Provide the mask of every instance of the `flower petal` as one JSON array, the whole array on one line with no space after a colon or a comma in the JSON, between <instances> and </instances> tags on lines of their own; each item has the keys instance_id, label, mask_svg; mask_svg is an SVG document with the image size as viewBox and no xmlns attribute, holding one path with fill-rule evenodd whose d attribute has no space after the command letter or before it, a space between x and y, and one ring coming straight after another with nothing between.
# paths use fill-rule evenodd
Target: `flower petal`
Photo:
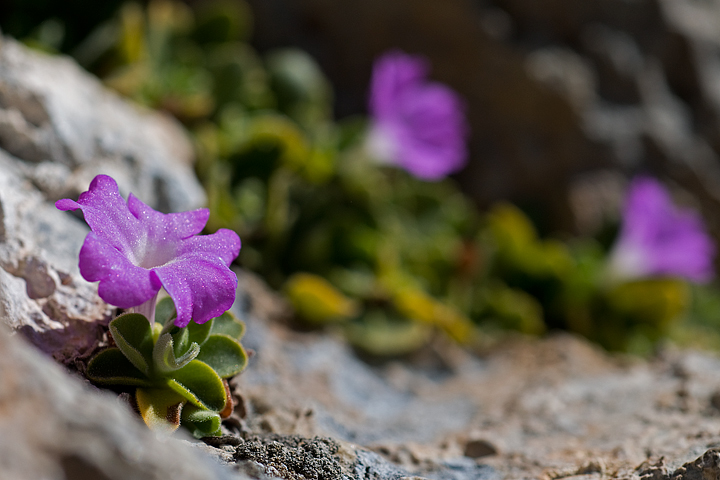
<instances>
[{"instance_id":1,"label":"flower petal","mask_svg":"<svg viewBox=\"0 0 720 480\"><path fill-rule=\"evenodd\" d=\"M713 241L706 232L701 217L693 210L682 210L675 207L669 194L659 182L649 177L639 177L632 182L624 207L622 228L611 257L611 265L625 276L638 277L649 275L661 275L680 276L696 282L704 282L710 280L714 274L713 261L716 249Z\"/></svg>"},{"instance_id":2,"label":"flower petal","mask_svg":"<svg viewBox=\"0 0 720 480\"><path fill-rule=\"evenodd\" d=\"M56 202L56 207L61 210L72 210L81 209L86 221L94 233L128 257L132 255L138 243L138 233L141 229L139 221L131 213L119 192L117 184L111 177L104 175L98 175L93 179L88 190L80 195L77 202L67 199L63 199Z\"/></svg>"},{"instance_id":3,"label":"flower petal","mask_svg":"<svg viewBox=\"0 0 720 480\"><path fill-rule=\"evenodd\" d=\"M186 240L181 245L177 255L182 255L194 252L201 252L218 256L229 267L233 260L238 256L241 246L241 242L239 236L234 231L226 229L220 229L213 234L200 236L195 236Z\"/></svg>"},{"instance_id":4,"label":"flower petal","mask_svg":"<svg viewBox=\"0 0 720 480\"><path fill-rule=\"evenodd\" d=\"M165 214L155 211L130 193L127 204L120 195L115 181L108 176L100 175L93 180L88 191L81 194L77 202L67 199L58 201L56 205L60 210L82 209L86 219L92 230L87 236L80 254L80 272L87 281L100 281L99 294L106 302L125 308L141 305L153 298L163 285L175 302L178 314L177 325L186 326L192 318L198 323L202 323L221 314L232 306L238 279L228 267L240 251L240 238L231 230L221 230L210 236L196 236L204 227L210 214L207 209L178 213Z\"/></svg>"},{"instance_id":5,"label":"flower petal","mask_svg":"<svg viewBox=\"0 0 720 480\"><path fill-rule=\"evenodd\" d=\"M185 212L164 214L153 209L130 193L128 199L128 207L131 213L143 223L154 231L154 236L161 235L170 235L176 239L184 239L200 233L205 226L209 217L209 210L205 208Z\"/></svg>"},{"instance_id":6,"label":"flower petal","mask_svg":"<svg viewBox=\"0 0 720 480\"><path fill-rule=\"evenodd\" d=\"M463 102L453 90L444 85L426 80L428 65L424 59L396 51L385 55L378 60L373 71L369 109L373 117L373 124L369 141L370 148L379 160L388 161L401 167L417 177L426 180L438 180L462 168L468 159L466 141L469 131L465 118Z\"/></svg>"},{"instance_id":7,"label":"flower petal","mask_svg":"<svg viewBox=\"0 0 720 480\"><path fill-rule=\"evenodd\" d=\"M86 238L79 254L79 266L82 277L91 282L99 281L98 293L104 301L121 308L130 308L141 304L153 297L161 287L160 282L153 272L133 265L124 255L102 237L90 231Z\"/></svg>"},{"instance_id":8,"label":"flower petal","mask_svg":"<svg viewBox=\"0 0 720 480\"><path fill-rule=\"evenodd\" d=\"M385 54L376 61L374 66L371 80L369 105L372 115L376 118L394 114L395 106L400 95L406 89L422 82L429 70L428 61L422 57L408 55L398 50L394 50Z\"/></svg>"},{"instance_id":9,"label":"flower petal","mask_svg":"<svg viewBox=\"0 0 720 480\"><path fill-rule=\"evenodd\" d=\"M184 254L166 265L152 269L174 302L177 310L176 326L183 328L192 320L200 324L220 315L231 307L234 301L237 285L237 277L227 266L222 258L213 254L192 252Z\"/></svg>"}]
</instances>

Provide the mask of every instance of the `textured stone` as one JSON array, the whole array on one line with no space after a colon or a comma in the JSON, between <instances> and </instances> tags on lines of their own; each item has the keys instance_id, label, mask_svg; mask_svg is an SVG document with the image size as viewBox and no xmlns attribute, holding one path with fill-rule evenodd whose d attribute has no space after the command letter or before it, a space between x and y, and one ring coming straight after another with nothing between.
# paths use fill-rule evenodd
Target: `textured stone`
<instances>
[{"instance_id":1,"label":"textured stone","mask_svg":"<svg viewBox=\"0 0 720 480\"><path fill-rule=\"evenodd\" d=\"M562 334L544 340L512 339L476 358L453 344L439 342L406 361L370 365L358 359L338 338L290 331L284 324L257 317L252 302L244 301L242 290L235 309L249 323L245 344L256 351L247 370L231 383L244 400L247 416L227 428L242 435L320 436L332 438L341 445L361 445L388 462L384 465L426 478L449 479L502 478L655 479L714 478L717 454L706 450L720 443L720 417L713 403L720 386L720 358L706 353L666 350L650 361L612 356L581 339ZM351 452L363 462L364 448L352 447Z\"/></svg>"},{"instance_id":2,"label":"textured stone","mask_svg":"<svg viewBox=\"0 0 720 480\"><path fill-rule=\"evenodd\" d=\"M64 196L75 196L86 189L91 179L98 173L106 173L117 179L122 193L132 192L147 203L163 211L181 211L196 208L205 202L205 195L192 170L193 150L187 137L169 117L142 110L111 92L69 58L44 54L32 51L13 40L5 38L0 42L0 148L21 161L23 173L49 200L54 201Z\"/></svg>"},{"instance_id":3,"label":"textured stone","mask_svg":"<svg viewBox=\"0 0 720 480\"><path fill-rule=\"evenodd\" d=\"M181 434L172 437L158 437L149 430L134 413L114 396L89 387L77 378L73 378L56 364L29 345L18 335L13 338L0 331L0 454L1 478L17 480L78 480L82 479L115 480L135 479L139 480L164 479L228 480L247 478L233 473L191 447Z\"/></svg>"},{"instance_id":4,"label":"textured stone","mask_svg":"<svg viewBox=\"0 0 720 480\"><path fill-rule=\"evenodd\" d=\"M88 229L80 220L57 210L23 175L17 160L0 150L0 203L3 213L1 221L3 238L0 242L0 321L14 330L20 330L38 346L61 362L71 362L75 357L93 350L100 333L95 322L109 320L111 309L97 297L97 288L80 277L77 264L78 253Z\"/></svg>"}]
</instances>

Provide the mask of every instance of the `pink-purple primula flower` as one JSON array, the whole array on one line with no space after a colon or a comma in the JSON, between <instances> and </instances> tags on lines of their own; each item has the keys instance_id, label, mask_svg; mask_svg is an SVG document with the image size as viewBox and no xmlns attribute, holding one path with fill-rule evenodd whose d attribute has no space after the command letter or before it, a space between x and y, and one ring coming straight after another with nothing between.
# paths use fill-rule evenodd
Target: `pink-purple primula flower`
<instances>
[{"instance_id":1,"label":"pink-purple primula flower","mask_svg":"<svg viewBox=\"0 0 720 480\"><path fill-rule=\"evenodd\" d=\"M466 141L469 130L465 119L463 103L455 92L446 86L426 79L429 68L428 61L421 57L408 55L400 51L392 51L383 55L375 62L372 75L369 100L369 110L372 118L368 140L369 149L378 160L399 166L420 179L433 181L440 179L463 168L467 159Z\"/></svg>"},{"instance_id":2,"label":"pink-purple primula flower","mask_svg":"<svg viewBox=\"0 0 720 480\"><path fill-rule=\"evenodd\" d=\"M707 282L714 276L713 262L715 251L715 244L706 232L701 216L696 211L679 209L673 203L668 192L658 181L647 177L639 177L632 182L625 202L620 233L611 253L610 262L611 272L617 277L628 279L649 276L679 276L695 282Z\"/></svg>"},{"instance_id":3,"label":"pink-purple primula flower","mask_svg":"<svg viewBox=\"0 0 720 480\"><path fill-rule=\"evenodd\" d=\"M160 289L164 288L173 300L177 311L176 327L184 327L192 320L200 324L220 315L231 307L235 297L237 277L228 267L239 253L241 242L236 233L222 229L211 235L198 236L208 220L208 209L166 214L155 211L131 194L125 202L114 179L105 175L98 175L91 183L88 191L81 194L77 202L69 199L56 201L56 207L61 210L82 210L85 220L91 228L80 251L79 260L80 273L89 282L99 281L99 296L107 302L121 308L149 306L149 318L153 317L155 300Z\"/></svg>"}]
</instances>

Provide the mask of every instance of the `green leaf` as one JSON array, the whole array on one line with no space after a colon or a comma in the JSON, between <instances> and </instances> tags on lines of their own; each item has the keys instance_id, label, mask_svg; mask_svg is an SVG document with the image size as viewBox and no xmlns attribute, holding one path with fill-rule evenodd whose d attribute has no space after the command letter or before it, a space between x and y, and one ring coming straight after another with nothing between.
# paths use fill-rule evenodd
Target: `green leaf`
<instances>
[{"instance_id":1,"label":"green leaf","mask_svg":"<svg viewBox=\"0 0 720 480\"><path fill-rule=\"evenodd\" d=\"M245 329L244 323L236 318L233 314L227 311L220 316L213 319L210 334L211 335L219 334L226 335L234 339L239 340L244 335Z\"/></svg>"},{"instance_id":2,"label":"green leaf","mask_svg":"<svg viewBox=\"0 0 720 480\"><path fill-rule=\"evenodd\" d=\"M347 297L323 277L305 272L294 273L287 281L284 289L297 314L304 320L313 325L319 325L345 322L358 315L360 306L354 301Z\"/></svg>"},{"instance_id":3,"label":"green leaf","mask_svg":"<svg viewBox=\"0 0 720 480\"><path fill-rule=\"evenodd\" d=\"M176 310L172 298L166 297L157 302L155 312L155 321L159 323L164 326L165 325L176 317Z\"/></svg>"},{"instance_id":4,"label":"green leaf","mask_svg":"<svg viewBox=\"0 0 720 480\"><path fill-rule=\"evenodd\" d=\"M150 365L152 361L153 341L152 332L152 328L147 318L140 314L130 313L119 316L111 321L109 326L113 339L117 346L132 364L146 376L150 377Z\"/></svg>"},{"instance_id":5,"label":"green leaf","mask_svg":"<svg viewBox=\"0 0 720 480\"><path fill-rule=\"evenodd\" d=\"M386 357L404 355L417 351L427 344L432 335L433 325L391 317L383 310L371 310L364 317L363 322L347 324L346 333L348 340L352 345L369 354L380 357Z\"/></svg>"},{"instance_id":6,"label":"green leaf","mask_svg":"<svg viewBox=\"0 0 720 480\"><path fill-rule=\"evenodd\" d=\"M153 363L156 371L166 374L175 371L184 367L194 359L198 355L200 348L197 343L193 343L185 354L176 358L173 346L173 338L170 334L166 333L160 336L153 349Z\"/></svg>"},{"instance_id":7,"label":"green leaf","mask_svg":"<svg viewBox=\"0 0 720 480\"><path fill-rule=\"evenodd\" d=\"M188 338L189 342L194 342L202 346L209 336L214 322L212 319L202 324L198 324L193 321L190 322L186 328L188 332Z\"/></svg>"},{"instance_id":8,"label":"green leaf","mask_svg":"<svg viewBox=\"0 0 720 480\"><path fill-rule=\"evenodd\" d=\"M138 388L136 391L136 401L142 417L144 421L152 430L170 433L176 430L180 424L181 417L180 412L186 402L185 398L173 391L168 389L152 388Z\"/></svg>"},{"instance_id":9,"label":"green leaf","mask_svg":"<svg viewBox=\"0 0 720 480\"><path fill-rule=\"evenodd\" d=\"M219 412L224 409L226 400L226 393L222 380L212 368L203 362L195 359L184 367L173 372L167 384L170 388L185 398L195 406Z\"/></svg>"},{"instance_id":10,"label":"green leaf","mask_svg":"<svg viewBox=\"0 0 720 480\"><path fill-rule=\"evenodd\" d=\"M182 424L191 432L194 437L199 438L210 436L219 436L221 433L220 429L221 419L218 413L203 409L198 408L192 405L187 405L182 412Z\"/></svg>"},{"instance_id":11,"label":"green leaf","mask_svg":"<svg viewBox=\"0 0 720 480\"><path fill-rule=\"evenodd\" d=\"M153 324L151 328L152 332L152 338L154 343L156 342L159 337L163 332L163 325L159 324L157 322Z\"/></svg>"},{"instance_id":12,"label":"green leaf","mask_svg":"<svg viewBox=\"0 0 720 480\"><path fill-rule=\"evenodd\" d=\"M537 299L523 290L509 288L504 286L498 285L490 290L488 295L487 306L488 310L502 322L503 327L518 330L523 333L533 335L541 335L546 329L543 314L543 307Z\"/></svg>"},{"instance_id":13,"label":"green leaf","mask_svg":"<svg viewBox=\"0 0 720 480\"><path fill-rule=\"evenodd\" d=\"M211 335L203 345L197 358L211 367L222 378L227 378L237 374L244 369L247 363L247 355L242 346L230 337L225 335Z\"/></svg>"},{"instance_id":14,"label":"green leaf","mask_svg":"<svg viewBox=\"0 0 720 480\"><path fill-rule=\"evenodd\" d=\"M112 347L102 351L89 361L86 376L91 380L95 382L107 385L151 386L150 380L128 360L119 348Z\"/></svg>"},{"instance_id":15,"label":"green leaf","mask_svg":"<svg viewBox=\"0 0 720 480\"><path fill-rule=\"evenodd\" d=\"M174 351L176 356L180 356L186 352L190 346L189 337L189 333L187 328L181 328L171 334L173 340L174 346Z\"/></svg>"}]
</instances>

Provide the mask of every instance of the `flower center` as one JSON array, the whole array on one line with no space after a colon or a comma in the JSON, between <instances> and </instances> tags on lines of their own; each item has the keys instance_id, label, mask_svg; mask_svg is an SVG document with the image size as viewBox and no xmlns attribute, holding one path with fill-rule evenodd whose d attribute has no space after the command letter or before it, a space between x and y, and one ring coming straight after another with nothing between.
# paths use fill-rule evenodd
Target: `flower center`
<instances>
[{"instance_id":1,"label":"flower center","mask_svg":"<svg viewBox=\"0 0 720 480\"><path fill-rule=\"evenodd\" d=\"M137 241L131 260L134 265L147 269L151 269L155 267L161 266L167 263L175 257L177 249L174 242L169 242L164 236L161 241L149 241L147 233Z\"/></svg>"}]
</instances>

